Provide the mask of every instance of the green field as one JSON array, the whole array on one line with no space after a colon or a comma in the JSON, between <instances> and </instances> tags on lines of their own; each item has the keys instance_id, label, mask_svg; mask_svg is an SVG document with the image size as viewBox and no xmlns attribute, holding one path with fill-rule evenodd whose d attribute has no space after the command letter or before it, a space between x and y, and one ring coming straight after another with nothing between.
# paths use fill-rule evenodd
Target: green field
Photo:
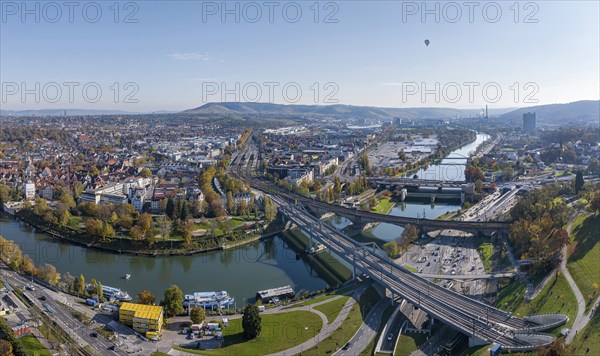
<instances>
[{"instance_id":1,"label":"green field","mask_svg":"<svg viewBox=\"0 0 600 356\"><path fill-rule=\"evenodd\" d=\"M499 288L498 286L499 291L495 302L495 306L503 310L512 311L516 310L521 304L524 300L524 296L526 291L526 284L520 280L506 279L500 279Z\"/></svg>"},{"instance_id":2,"label":"green field","mask_svg":"<svg viewBox=\"0 0 600 356\"><path fill-rule=\"evenodd\" d=\"M343 347L354 335L362 323L364 317L372 307L380 298L376 291L371 286L361 296L358 303L354 304L348 315L339 328L334 331L329 337L322 341L314 347L302 353L302 355L316 355L316 356L332 354L337 350Z\"/></svg>"},{"instance_id":3,"label":"green field","mask_svg":"<svg viewBox=\"0 0 600 356\"><path fill-rule=\"evenodd\" d=\"M53 354L47 350L34 335L26 335L19 339L24 348L28 355L35 356L50 356Z\"/></svg>"},{"instance_id":4,"label":"green field","mask_svg":"<svg viewBox=\"0 0 600 356\"><path fill-rule=\"evenodd\" d=\"M314 313L307 311L292 311L286 313L262 315L262 331L260 336L255 339L247 340L243 336L242 320L238 319L230 320L230 325L223 330L224 342L223 346L217 350L194 350L177 347L177 349L193 353L205 355L263 355L278 352L300 344L313 337L322 329L322 321L320 317Z\"/></svg>"},{"instance_id":5,"label":"green field","mask_svg":"<svg viewBox=\"0 0 600 356\"><path fill-rule=\"evenodd\" d=\"M570 326L575 319L577 311L577 301L564 275L559 274L557 278L553 278L548 284L533 300L528 303L524 299L521 305L513 312L515 316L523 316L539 314L546 314L557 313L564 314L569 316L569 320L565 326ZM564 328L564 325L559 328Z\"/></svg>"},{"instance_id":6,"label":"green field","mask_svg":"<svg viewBox=\"0 0 600 356\"><path fill-rule=\"evenodd\" d=\"M600 275L600 235L600 216L588 215L582 215L577 217L572 227L572 247L570 255L568 259L568 269L583 295L586 300L586 312L595 299L599 297Z\"/></svg>"},{"instance_id":7,"label":"green field","mask_svg":"<svg viewBox=\"0 0 600 356\"><path fill-rule=\"evenodd\" d=\"M427 335L419 333L408 333L406 334L401 334L398 338L396 346L396 352L393 354L396 356L407 356L418 348L422 344L427 340Z\"/></svg>"},{"instance_id":8,"label":"green field","mask_svg":"<svg viewBox=\"0 0 600 356\"><path fill-rule=\"evenodd\" d=\"M470 347L463 351L460 356L489 356L489 350L491 346L491 344L485 344L487 345L482 345L478 346Z\"/></svg>"},{"instance_id":9,"label":"green field","mask_svg":"<svg viewBox=\"0 0 600 356\"><path fill-rule=\"evenodd\" d=\"M492 244L488 242L483 242L485 243L481 243L478 247L478 251L480 255L481 260L484 266L486 273L491 273L492 265L492 258L493 248Z\"/></svg>"},{"instance_id":10,"label":"green field","mask_svg":"<svg viewBox=\"0 0 600 356\"><path fill-rule=\"evenodd\" d=\"M384 214L387 215L392 209L395 205L395 203L391 202L391 198L384 198L379 201L377 205L373 208L373 212L380 214Z\"/></svg>"},{"instance_id":11,"label":"green field","mask_svg":"<svg viewBox=\"0 0 600 356\"><path fill-rule=\"evenodd\" d=\"M495 304L499 309L510 311L516 316L522 317L530 315L539 314L559 313L567 315L569 319L566 326L571 325L575 318L577 311L577 301L564 275L559 274L557 278L553 278L535 298L529 302L525 300L524 296L526 289L525 283L518 281L510 281L508 284L504 279L499 288L498 297ZM566 327L563 325L552 332L555 336L559 336L560 329Z\"/></svg>"},{"instance_id":12,"label":"green field","mask_svg":"<svg viewBox=\"0 0 600 356\"><path fill-rule=\"evenodd\" d=\"M346 303L350 297L348 296L342 296L342 297L324 304L319 305L314 307L314 309L318 310L325 314L327 318L329 323L333 322L340 313Z\"/></svg>"},{"instance_id":13,"label":"green field","mask_svg":"<svg viewBox=\"0 0 600 356\"><path fill-rule=\"evenodd\" d=\"M584 329L579 332L570 345L570 353L573 355L587 355L591 356L600 355L600 313L596 312L590 321L590 322Z\"/></svg>"}]
</instances>

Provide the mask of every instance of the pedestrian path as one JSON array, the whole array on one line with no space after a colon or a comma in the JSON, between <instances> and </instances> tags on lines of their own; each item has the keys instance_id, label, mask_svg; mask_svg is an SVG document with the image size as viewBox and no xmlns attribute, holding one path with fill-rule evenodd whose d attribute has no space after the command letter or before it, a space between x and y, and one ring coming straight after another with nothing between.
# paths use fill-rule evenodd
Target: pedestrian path
<instances>
[{"instance_id":1,"label":"pedestrian path","mask_svg":"<svg viewBox=\"0 0 600 356\"><path fill-rule=\"evenodd\" d=\"M328 337L337 329L338 329L347 317L351 309L365 290L367 286L363 284L356 289L351 298L349 298L336 318L332 323L327 323L327 319L325 317L324 325L317 335L311 339L297 346L275 353L269 356L282 355L296 355L301 353L304 351L312 348ZM335 299L327 299L325 301L297 308L286 309L286 311L301 310L309 310L316 313L318 311L311 309L303 309L327 303Z\"/></svg>"}]
</instances>

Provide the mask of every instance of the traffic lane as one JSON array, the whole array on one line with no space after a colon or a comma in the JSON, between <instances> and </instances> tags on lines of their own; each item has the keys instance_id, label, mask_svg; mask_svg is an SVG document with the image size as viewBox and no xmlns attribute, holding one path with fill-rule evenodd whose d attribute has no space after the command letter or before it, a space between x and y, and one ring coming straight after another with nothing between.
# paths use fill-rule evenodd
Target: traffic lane
<instances>
[{"instance_id":1,"label":"traffic lane","mask_svg":"<svg viewBox=\"0 0 600 356\"><path fill-rule=\"evenodd\" d=\"M379 327L383 313L387 305L387 301L382 298L367 315L365 319L353 337L349 341L350 346L345 351L343 348L333 355L357 355L363 352L371 341L373 337L375 337Z\"/></svg>"},{"instance_id":2,"label":"traffic lane","mask_svg":"<svg viewBox=\"0 0 600 356\"><path fill-rule=\"evenodd\" d=\"M387 332L388 335L386 335L382 344L382 351L386 351L393 352L400 332L400 328L403 322L406 320L403 314L399 312L396 316L390 327ZM391 335L391 340L390 337L390 333Z\"/></svg>"},{"instance_id":3,"label":"traffic lane","mask_svg":"<svg viewBox=\"0 0 600 356\"><path fill-rule=\"evenodd\" d=\"M36 290L32 291L27 290L26 293L32 297L33 303L58 324L62 323L67 329L63 328L64 331L71 335L71 337L78 336L96 350L102 354L119 355L127 355L123 352L117 352L108 349L113 344L101 335L94 337L89 335L93 332L69 312L65 312L64 307L54 299L50 293L47 293L45 286L37 284ZM21 288L32 282L12 271L8 271L4 276L10 283ZM50 307L54 309L54 313L48 312L42 303L47 303ZM43 295L46 299L45 301L39 300Z\"/></svg>"}]
</instances>

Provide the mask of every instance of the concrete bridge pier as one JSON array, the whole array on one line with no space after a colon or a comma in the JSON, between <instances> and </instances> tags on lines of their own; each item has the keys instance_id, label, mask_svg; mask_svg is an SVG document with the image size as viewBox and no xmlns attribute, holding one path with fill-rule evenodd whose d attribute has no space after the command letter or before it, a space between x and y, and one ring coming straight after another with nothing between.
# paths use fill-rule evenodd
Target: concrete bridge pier
<instances>
[{"instance_id":1,"label":"concrete bridge pier","mask_svg":"<svg viewBox=\"0 0 600 356\"><path fill-rule=\"evenodd\" d=\"M471 347L479 346L488 344L488 342L486 342L476 337L470 336L469 337L468 342L468 346Z\"/></svg>"},{"instance_id":2,"label":"concrete bridge pier","mask_svg":"<svg viewBox=\"0 0 600 356\"><path fill-rule=\"evenodd\" d=\"M403 188L400 193L400 196L401 202L404 202L406 198L407 194L407 189L405 188Z\"/></svg>"}]
</instances>

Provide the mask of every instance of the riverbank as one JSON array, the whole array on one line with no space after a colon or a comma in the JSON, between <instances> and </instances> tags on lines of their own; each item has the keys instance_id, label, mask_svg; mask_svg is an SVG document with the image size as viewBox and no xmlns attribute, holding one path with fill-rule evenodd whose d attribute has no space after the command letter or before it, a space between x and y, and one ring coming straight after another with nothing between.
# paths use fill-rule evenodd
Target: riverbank
<instances>
[{"instance_id":1,"label":"riverbank","mask_svg":"<svg viewBox=\"0 0 600 356\"><path fill-rule=\"evenodd\" d=\"M282 234L283 238L296 253L298 257L302 256L306 258L320 275L329 283L333 285L340 285L346 282L352 278L352 272L344 265L327 251L323 251L315 254L309 254L304 251L309 247L310 241L302 232L295 228L293 228Z\"/></svg>"},{"instance_id":2,"label":"riverbank","mask_svg":"<svg viewBox=\"0 0 600 356\"><path fill-rule=\"evenodd\" d=\"M230 249L272 237L284 231L286 227L277 220L269 224L264 232L259 235L254 234L239 239L231 240L221 237L202 237L202 243L207 246L199 248L183 248L183 241L177 240L156 241L152 246L142 246L140 242L134 241L129 238L117 237L109 239L105 241L97 240L90 241L85 234L76 231L67 227L60 226L53 224L49 224L36 215L29 211L22 210L13 215L2 213L2 215L10 218L19 220L31 226L40 232L48 235L55 239L68 243L87 248L105 252L141 256L174 256L195 255L214 251Z\"/></svg>"}]
</instances>

